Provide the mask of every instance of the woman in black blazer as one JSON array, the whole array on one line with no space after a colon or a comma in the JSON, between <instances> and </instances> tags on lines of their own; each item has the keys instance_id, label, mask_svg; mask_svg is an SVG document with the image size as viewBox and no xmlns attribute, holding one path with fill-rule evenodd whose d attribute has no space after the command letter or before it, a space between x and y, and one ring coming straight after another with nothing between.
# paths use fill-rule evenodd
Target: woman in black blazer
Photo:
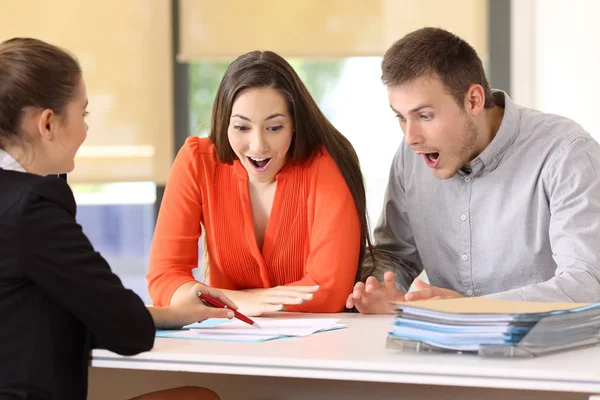
<instances>
[{"instance_id":1,"label":"woman in black blazer","mask_svg":"<svg viewBox=\"0 0 600 400\"><path fill-rule=\"evenodd\" d=\"M86 398L89 351L94 345L125 355L131 355L152 349L156 327L164 328L177 327L212 317L233 318L232 311L206 307L200 303L181 307L147 308L133 292L124 288L100 254L95 251L75 220L76 206L72 192L64 180L50 176L71 171L74 167L74 156L88 133L85 120L87 101L85 86L78 63L67 53L53 46L34 39L13 39L0 44L0 316L2 320L0 332L0 399L57 400ZM216 399L214 392L200 388L182 388L174 390L151 394L149 398L175 398ZM202 291L236 308L227 298L216 290L201 286Z\"/></svg>"}]
</instances>

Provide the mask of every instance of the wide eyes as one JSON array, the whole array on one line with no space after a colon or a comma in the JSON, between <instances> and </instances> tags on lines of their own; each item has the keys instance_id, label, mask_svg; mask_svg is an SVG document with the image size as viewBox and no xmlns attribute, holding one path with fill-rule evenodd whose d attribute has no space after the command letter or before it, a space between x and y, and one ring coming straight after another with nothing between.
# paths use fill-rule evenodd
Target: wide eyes
<instances>
[{"instance_id":1,"label":"wide eyes","mask_svg":"<svg viewBox=\"0 0 600 400\"><path fill-rule=\"evenodd\" d=\"M250 129L249 127L240 125L234 125L234 129L240 132L245 132Z\"/></svg>"},{"instance_id":2,"label":"wide eyes","mask_svg":"<svg viewBox=\"0 0 600 400\"><path fill-rule=\"evenodd\" d=\"M251 128L247 126L241 125L234 125L233 128L238 131L241 132L246 132L250 130L251 130ZM266 128L267 131L275 133L280 131L283 127L282 125L279 125L275 126L271 126Z\"/></svg>"}]
</instances>

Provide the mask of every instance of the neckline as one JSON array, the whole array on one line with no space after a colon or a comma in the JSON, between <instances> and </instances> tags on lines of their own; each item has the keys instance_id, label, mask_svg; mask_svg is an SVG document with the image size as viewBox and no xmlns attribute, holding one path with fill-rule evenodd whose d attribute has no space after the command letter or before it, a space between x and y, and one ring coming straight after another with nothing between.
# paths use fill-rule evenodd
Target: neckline
<instances>
[{"instance_id":1,"label":"neckline","mask_svg":"<svg viewBox=\"0 0 600 400\"><path fill-rule=\"evenodd\" d=\"M248 179L239 179L238 185L241 198L243 217L243 225L244 235L250 249L252 255L259 265L261 280L264 287L271 287L271 281L266 261L269 257L275 244L277 227L280 218L282 199L285 189L285 184L279 173L276 177L277 183L272 205L264 235L262 249L259 247L254 229L254 223L252 213L252 207ZM239 166L246 172L244 166Z\"/></svg>"}]
</instances>

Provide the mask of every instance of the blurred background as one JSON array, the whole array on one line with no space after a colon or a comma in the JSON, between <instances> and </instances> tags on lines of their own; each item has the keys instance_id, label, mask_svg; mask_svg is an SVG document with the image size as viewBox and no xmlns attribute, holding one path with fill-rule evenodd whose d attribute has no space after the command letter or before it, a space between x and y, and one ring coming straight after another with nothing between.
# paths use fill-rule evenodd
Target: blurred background
<instances>
[{"instance_id":1,"label":"blurred background","mask_svg":"<svg viewBox=\"0 0 600 400\"><path fill-rule=\"evenodd\" d=\"M380 61L385 50L404 34L424 26L439 26L454 32L472 44L483 60L492 86L506 91L519 104L574 118L598 139L600 134L600 122L594 112L600 87L600 45L594 38L600 37L600 28L595 20L600 11L600 1L587 0L299 0L292 2L272 0L45 0L1 0L0 41L19 36L35 37L65 48L78 58L84 71L89 96L88 138L76 158L76 171L68 176L79 206L77 219L98 251L102 253L125 284L149 303L145 277L156 215L174 156L188 135L207 136L214 94L227 65L238 55L253 50L275 50L290 61L332 123L351 140L360 158L367 186L368 209L372 227L379 217L391 160L403 136L387 103L386 91L380 80Z\"/></svg>"}]
</instances>

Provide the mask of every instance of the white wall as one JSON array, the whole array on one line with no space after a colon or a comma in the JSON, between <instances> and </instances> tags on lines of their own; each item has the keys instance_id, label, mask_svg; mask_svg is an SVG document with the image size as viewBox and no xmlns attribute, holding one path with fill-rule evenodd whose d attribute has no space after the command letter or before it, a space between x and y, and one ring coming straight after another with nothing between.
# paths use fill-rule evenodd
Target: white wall
<instances>
[{"instance_id":1,"label":"white wall","mask_svg":"<svg viewBox=\"0 0 600 400\"><path fill-rule=\"evenodd\" d=\"M594 0L512 0L512 97L518 103L547 112L559 114L573 119L579 123L598 140L600 140L600 120L597 114L600 103L600 22L597 18L600 14L600 1Z\"/></svg>"},{"instance_id":2,"label":"white wall","mask_svg":"<svg viewBox=\"0 0 600 400\"><path fill-rule=\"evenodd\" d=\"M333 123L350 141L354 147L359 157L366 187L367 205L372 232L381 213L384 195L387 184L392 159L401 142L403 135L395 115L390 108L385 85L381 81L381 57L366 57L347 59L340 80L323 107Z\"/></svg>"}]
</instances>

